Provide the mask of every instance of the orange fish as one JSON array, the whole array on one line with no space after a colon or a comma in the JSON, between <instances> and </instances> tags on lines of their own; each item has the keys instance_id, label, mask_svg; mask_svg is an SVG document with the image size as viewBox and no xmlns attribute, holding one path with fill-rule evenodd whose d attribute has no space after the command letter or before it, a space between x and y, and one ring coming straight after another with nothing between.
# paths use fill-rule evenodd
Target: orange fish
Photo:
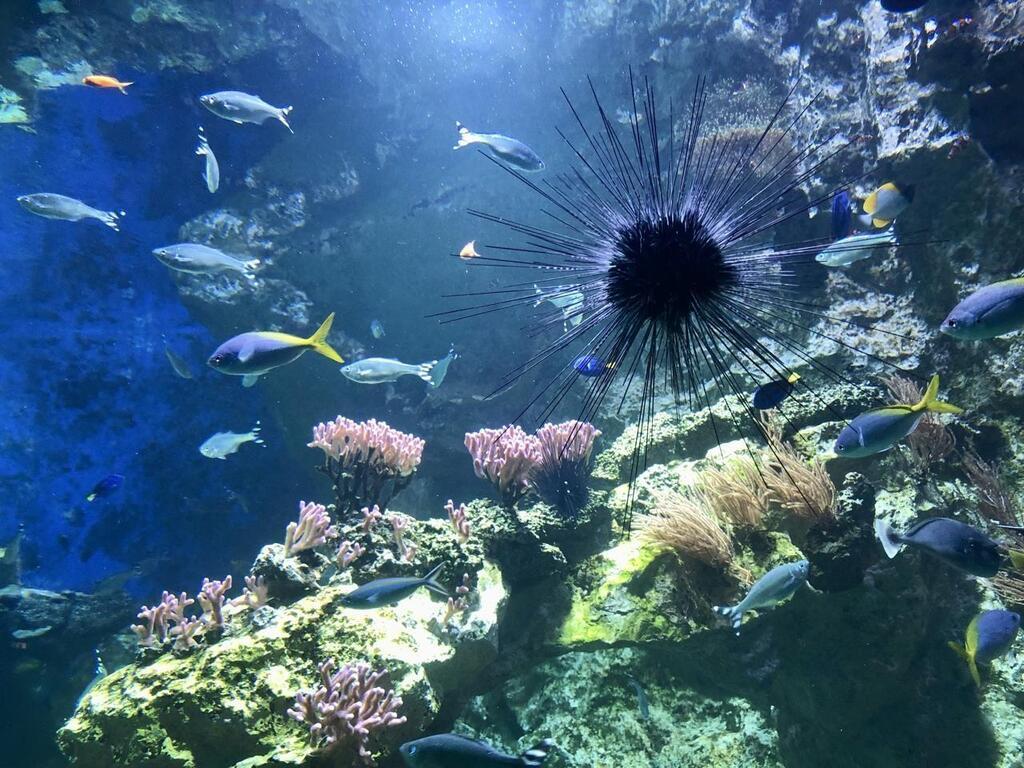
<instances>
[{"instance_id":1,"label":"orange fish","mask_svg":"<svg viewBox=\"0 0 1024 768\"><path fill-rule=\"evenodd\" d=\"M120 82L117 78L103 75L89 75L83 79L82 84L100 88L116 88L126 94L126 88L134 83L132 82Z\"/></svg>"},{"instance_id":2,"label":"orange fish","mask_svg":"<svg viewBox=\"0 0 1024 768\"><path fill-rule=\"evenodd\" d=\"M475 249L475 240L466 244L461 250L459 256L462 260L467 260L481 256Z\"/></svg>"}]
</instances>

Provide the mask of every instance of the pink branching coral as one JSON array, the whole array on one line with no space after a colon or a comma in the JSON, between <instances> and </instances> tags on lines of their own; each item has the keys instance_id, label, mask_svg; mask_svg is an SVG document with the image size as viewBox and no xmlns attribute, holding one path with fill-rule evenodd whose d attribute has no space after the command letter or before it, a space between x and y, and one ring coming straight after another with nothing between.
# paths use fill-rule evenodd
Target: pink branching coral
<instances>
[{"instance_id":1,"label":"pink branching coral","mask_svg":"<svg viewBox=\"0 0 1024 768\"><path fill-rule=\"evenodd\" d=\"M574 517L589 501L588 485L593 466L592 457L594 443L601 432L589 423L572 420L559 424L546 424L536 432L541 448L541 459L530 475L530 483L542 500L568 517Z\"/></svg>"},{"instance_id":2,"label":"pink branching coral","mask_svg":"<svg viewBox=\"0 0 1024 768\"><path fill-rule=\"evenodd\" d=\"M173 650L191 650L199 645L195 637L203 632L206 626L201 618L185 618L170 631L169 636L174 638Z\"/></svg>"},{"instance_id":3,"label":"pink branching coral","mask_svg":"<svg viewBox=\"0 0 1024 768\"><path fill-rule=\"evenodd\" d=\"M379 506L375 504L372 508L364 507L360 510L362 517L361 528L364 533L369 533L372 529L383 517L382 513Z\"/></svg>"},{"instance_id":4,"label":"pink branching coral","mask_svg":"<svg viewBox=\"0 0 1024 768\"><path fill-rule=\"evenodd\" d=\"M311 502L300 501L300 510L298 522L292 522L287 526L284 547L284 556L290 556L304 550L317 547L338 536L338 530L331 524L331 520L325 506Z\"/></svg>"},{"instance_id":5,"label":"pink branching coral","mask_svg":"<svg viewBox=\"0 0 1024 768\"><path fill-rule=\"evenodd\" d=\"M455 589L456 597L448 597L445 612L440 624L445 625L458 613L462 613L469 608L470 578L468 573L464 573L461 584Z\"/></svg>"},{"instance_id":6,"label":"pink branching coral","mask_svg":"<svg viewBox=\"0 0 1024 768\"><path fill-rule=\"evenodd\" d=\"M365 765L372 765L370 737L384 729L406 723L406 718L398 714L402 699L379 685L387 673L383 670L374 672L367 664L346 665L336 671L334 660L328 660L318 665L321 683L314 691L297 693L294 706L288 710L288 715L302 723L308 724L311 744L322 747L329 752L344 747L357 753Z\"/></svg>"},{"instance_id":7,"label":"pink branching coral","mask_svg":"<svg viewBox=\"0 0 1024 768\"><path fill-rule=\"evenodd\" d=\"M383 510L393 497L408 485L420 463L425 440L392 428L385 423L374 420L358 422L339 416L333 421L317 425L313 431L313 441L307 445L324 451L324 463L319 468L331 478L337 500L337 508L343 514L354 514L364 506L379 505Z\"/></svg>"},{"instance_id":8,"label":"pink branching coral","mask_svg":"<svg viewBox=\"0 0 1024 768\"><path fill-rule=\"evenodd\" d=\"M340 545L336 557L336 563L338 568L343 570L349 567L353 562L364 554L366 550L365 547L358 543L354 543L348 540L343 540Z\"/></svg>"},{"instance_id":9,"label":"pink branching coral","mask_svg":"<svg viewBox=\"0 0 1024 768\"><path fill-rule=\"evenodd\" d=\"M186 621L185 610L195 602L184 592L177 596L164 590L160 603L153 607L143 606L137 618L143 619L146 623L141 625L132 625L131 629L137 635L140 646L147 647L152 647L163 644L173 633L176 627Z\"/></svg>"},{"instance_id":10,"label":"pink branching coral","mask_svg":"<svg viewBox=\"0 0 1024 768\"><path fill-rule=\"evenodd\" d=\"M246 576L244 580L245 584L242 595L230 601L230 605L237 607L242 607L254 609L261 607L267 604L269 599L268 588L263 577L250 576Z\"/></svg>"},{"instance_id":11,"label":"pink branching coral","mask_svg":"<svg viewBox=\"0 0 1024 768\"><path fill-rule=\"evenodd\" d=\"M209 627L222 627L224 623L223 611L227 591L232 587L232 578L229 574L223 581L204 578L198 598L203 611L202 621Z\"/></svg>"},{"instance_id":12,"label":"pink branching coral","mask_svg":"<svg viewBox=\"0 0 1024 768\"><path fill-rule=\"evenodd\" d=\"M412 562L415 556L417 549L416 545L405 540L405 533L408 528L408 519L398 515L391 515L388 520L392 527L394 540L399 552L401 559L407 562Z\"/></svg>"},{"instance_id":13,"label":"pink branching coral","mask_svg":"<svg viewBox=\"0 0 1024 768\"><path fill-rule=\"evenodd\" d=\"M539 439L526 433L519 426L508 426L501 429L484 429L465 435L465 445L472 458L476 477L490 481L497 491L504 506L510 508L529 491L531 473L541 461L541 443Z\"/></svg>"},{"instance_id":14,"label":"pink branching coral","mask_svg":"<svg viewBox=\"0 0 1024 768\"><path fill-rule=\"evenodd\" d=\"M464 503L460 504L458 508L454 507L453 501L449 499L445 507L447 513L452 527L459 539L460 543L465 543L470 538L471 528L468 518L468 509Z\"/></svg>"}]
</instances>

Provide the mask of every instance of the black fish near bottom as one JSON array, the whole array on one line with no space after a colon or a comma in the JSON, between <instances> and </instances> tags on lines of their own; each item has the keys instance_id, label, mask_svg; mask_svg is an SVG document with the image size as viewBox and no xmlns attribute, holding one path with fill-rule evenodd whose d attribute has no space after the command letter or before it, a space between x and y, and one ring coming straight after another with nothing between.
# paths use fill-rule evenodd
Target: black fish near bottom
<instances>
[{"instance_id":1,"label":"black fish near bottom","mask_svg":"<svg viewBox=\"0 0 1024 768\"><path fill-rule=\"evenodd\" d=\"M423 577L396 577L377 579L362 585L342 597L341 602L345 607L361 609L370 609L394 605L409 596L419 588L424 587L444 597L450 597L449 593L435 580L444 564L438 564Z\"/></svg>"},{"instance_id":2,"label":"black fish near bottom","mask_svg":"<svg viewBox=\"0 0 1024 768\"><path fill-rule=\"evenodd\" d=\"M875 531L888 557L893 558L907 545L924 551L942 560L955 568L980 577L990 577L995 575L1003 564L1003 547L981 531L969 525L948 518L936 517L920 521L903 534L899 534L882 520L875 520Z\"/></svg>"},{"instance_id":3,"label":"black fish near bottom","mask_svg":"<svg viewBox=\"0 0 1024 768\"><path fill-rule=\"evenodd\" d=\"M408 768L500 768L504 766L521 766L525 768L534 768L543 764L554 744L549 740L543 740L519 756L503 753L485 743L455 734L443 733L404 743L399 750Z\"/></svg>"}]
</instances>

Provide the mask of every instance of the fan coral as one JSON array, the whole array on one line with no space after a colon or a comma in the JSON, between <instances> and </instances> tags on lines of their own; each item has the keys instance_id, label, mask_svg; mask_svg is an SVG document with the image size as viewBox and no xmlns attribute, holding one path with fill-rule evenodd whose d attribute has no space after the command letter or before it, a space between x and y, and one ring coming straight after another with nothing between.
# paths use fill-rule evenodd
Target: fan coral
<instances>
[{"instance_id":1,"label":"fan coral","mask_svg":"<svg viewBox=\"0 0 1024 768\"><path fill-rule=\"evenodd\" d=\"M337 537L338 533L336 528L331 524L331 520L324 506L317 503L300 501L300 512L298 522L289 523L286 530L286 538L284 544L284 553L286 557L293 555L301 551L323 545L327 540Z\"/></svg>"},{"instance_id":2,"label":"fan coral","mask_svg":"<svg viewBox=\"0 0 1024 768\"><path fill-rule=\"evenodd\" d=\"M507 426L500 429L484 429L465 435L465 445L472 458L476 477L490 481L497 491L505 508L512 508L530 489L530 474L542 460L541 440L529 435L517 426Z\"/></svg>"},{"instance_id":3,"label":"fan coral","mask_svg":"<svg viewBox=\"0 0 1024 768\"><path fill-rule=\"evenodd\" d=\"M335 672L335 661L327 660L318 666L321 683L314 691L297 693L294 706L287 713L297 721L308 724L311 743L330 751L346 746L357 752L364 764L373 765L369 742L372 735L386 728L403 724L407 718L397 715L403 700L377 684L388 674L383 670L373 672L367 664L346 665Z\"/></svg>"},{"instance_id":4,"label":"fan coral","mask_svg":"<svg viewBox=\"0 0 1024 768\"><path fill-rule=\"evenodd\" d=\"M334 421L318 424L313 431L313 440L307 446L321 449L325 456L320 469L332 479L339 515L354 515L363 507L378 505L382 510L410 482L421 461L425 440L392 428L385 423L374 420L358 422L339 416Z\"/></svg>"},{"instance_id":5,"label":"fan coral","mask_svg":"<svg viewBox=\"0 0 1024 768\"><path fill-rule=\"evenodd\" d=\"M669 492L658 499L655 510L643 518L640 525L641 540L658 548L675 552L681 559L696 561L712 567L725 570L731 565L734 555L731 540L719 523L699 499Z\"/></svg>"},{"instance_id":6,"label":"fan coral","mask_svg":"<svg viewBox=\"0 0 1024 768\"><path fill-rule=\"evenodd\" d=\"M574 420L555 425L549 423L538 429L536 434L541 446L541 461L531 472L530 481L533 488L543 501L567 517L574 517L589 501L588 484L593 467L593 448L595 440L602 433L591 424Z\"/></svg>"}]
</instances>

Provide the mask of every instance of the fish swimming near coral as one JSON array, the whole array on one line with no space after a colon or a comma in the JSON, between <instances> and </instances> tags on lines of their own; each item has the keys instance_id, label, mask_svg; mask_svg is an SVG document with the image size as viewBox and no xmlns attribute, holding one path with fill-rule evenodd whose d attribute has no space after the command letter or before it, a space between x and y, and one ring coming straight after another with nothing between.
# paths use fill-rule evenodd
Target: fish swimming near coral
<instances>
[{"instance_id":1,"label":"fish swimming near coral","mask_svg":"<svg viewBox=\"0 0 1024 768\"><path fill-rule=\"evenodd\" d=\"M201 96L199 100L202 105L215 115L238 124L248 123L253 124L261 124L270 119L275 119L281 122L290 132L294 133L287 119L293 108L291 106L282 108L274 107L257 96L237 91L221 91Z\"/></svg>"},{"instance_id":2,"label":"fish swimming near coral","mask_svg":"<svg viewBox=\"0 0 1024 768\"><path fill-rule=\"evenodd\" d=\"M257 270L260 268L260 261L256 259L247 259L225 253L215 248L195 243L180 243L153 249L152 253L156 259L166 266L176 271L192 274L214 274L224 272L236 272L251 281L255 280Z\"/></svg>"},{"instance_id":3,"label":"fish swimming near coral","mask_svg":"<svg viewBox=\"0 0 1024 768\"><path fill-rule=\"evenodd\" d=\"M258 420L252 430L246 433L218 432L207 439L199 448L199 452L207 458L225 460L227 456L236 453L242 445L249 442L264 445L264 441L260 436L260 423Z\"/></svg>"},{"instance_id":4,"label":"fish swimming near coral","mask_svg":"<svg viewBox=\"0 0 1024 768\"><path fill-rule=\"evenodd\" d=\"M167 358L175 374L184 379L192 379L193 375L188 363L169 346L165 344L164 351Z\"/></svg>"},{"instance_id":5,"label":"fish swimming near coral","mask_svg":"<svg viewBox=\"0 0 1024 768\"><path fill-rule=\"evenodd\" d=\"M393 382L406 375L416 376L427 382L434 389L440 387L446 377L449 366L458 356L453 346L444 358L421 364L406 364L395 359L374 357L357 361L341 368L341 373L351 381L362 384L377 384Z\"/></svg>"},{"instance_id":6,"label":"fish swimming near coral","mask_svg":"<svg viewBox=\"0 0 1024 768\"><path fill-rule=\"evenodd\" d=\"M441 733L401 744L399 751L408 768L535 768L543 764L554 745L551 740L542 740L519 756L502 753L484 742L451 733Z\"/></svg>"},{"instance_id":7,"label":"fish swimming near coral","mask_svg":"<svg viewBox=\"0 0 1024 768\"><path fill-rule=\"evenodd\" d=\"M198 145L195 151L196 155L204 157L205 161L204 170L202 176L210 193L215 193L219 187L220 177L219 164L213 151L210 146L203 127L200 125L199 130Z\"/></svg>"},{"instance_id":8,"label":"fish swimming near coral","mask_svg":"<svg viewBox=\"0 0 1024 768\"><path fill-rule=\"evenodd\" d=\"M799 374L792 372L786 378L782 378L760 385L754 389L752 406L758 410L767 410L777 408L789 397L793 390L795 384L800 378Z\"/></svg>"},{"instance_id":9,"label":"fish swimming near coral","mask_svg":"<svg viewBox=\"0 0 1024 768\"><path fill-rule=\"evenodd\" d=\"M95 485L92 490L86 497L86 501L92 502L99 498L107 497L121 487L125 479L124 475L113 473L106 476Z\"/></svg>"},{"instance_id":10,"label":"fish swimming near coral","mask_svg":"<svg viewBox=\"0 0 1024 768\"><path fill-rule=\"evenodd\" d=\"M835 241L814 257L816 261L825 266L842 268L871 257L893 246L898 246L898 238L892 229L879 232L851 235Z\"/></svg>"},{"instance_id":11,"label":"fish swimming near coral","mask_svg":"<svg viewBox=\"0 0 1024 768\"><path fill-rule=\"evenodd\" d=\"M1024 278L1013 278L980 288L960 302L946 317L939 328L944 333L960 340L982 340L998 337L1024 328Z\"/></svg>"},{"instance_id":12,"label":"fish swimming near coral","mask_svg":"<svg viewBox=\"0 0 1024 768\"><path fill-rule=\"evenodd\" d=\"M831 237L834 242L850 235L852 230L852 212L850 196L847 191L841 190L834 196L831 209Z\"/></svg>"},{"instance_id":13,"label":"fish swimming near coral","mask_svg":"<svg viewBox=\"0 0 1024 768\"><path fill-rule=\"evenodd\" d=\"M875 532L888 558L893 559L907 546L918 549L938 558L956 568L979 577L990 577L995 575L1003 564L1003 547L977 528L949 518L933 517L920 521L903 534L896 533L884 520L876 519L874 526Z\"/></svg>"},{"instance_id":14,"label":"fish swimming near coral","mask_svg":"<svg viewBox=\"0 0 1024 768\"><path fill-rule=\"evenodd\" d=\"M362 585L342 597L340 602L348 608L370 609L394 605L409 596L422 587L446 598L452 596L435 580L444 564L438 564L422 577L393 577L377 579Z\"/></svg>"},{"instance_id":15,"label":"fish swimming near coral","mask_svg":"<svg viewBox=\"0 0 1024 768\"><path fill-rule=\"evenodd\" d=\"M863 203L863 208L866 216L861 219L868 226L872 225L878 228L886 227L901 214L913 202L915 191L915 186L887 182L870 194Z\"/></svg>"},{"instance_id":16,"label":"fish swimming near coral","mask_svg":"<svg viewBox=\"0 0 1024 768\"><path fill-rule=\"evenodd\" d=\"M125 212L103 211L94 208L77 199L54 193L35 193L20 196L16 199L25 209L32 213L45 218L75 222L85 219L96 219L118 232L121 218L125 216Z\"/></svg>"},{"instance_id":17,"label":"fish swimming near coral","mask_svg":"<svg viewBox=\"0 0 1024 768\"><path fill-rule=\"evenodd\" d=\"M765 574L753 585L744 599L736 605L729 607L715 606L713 610L730 621L738 636L744 613L752 610L773 607L793 595L799 588L807 583L809 572L809 563L806 559L790 563L777 566Z\"/></svg>"},{"instance_id":18,"label":"fish swimming near coral","mask_svg":"<svg viewBox=\"0 0 1024 768\"><path fill-rule=\"evenodd\" d=\"M103 89L117 89L123 94L127 94L126 88L134 84L132 81L125 82L119 81L116 77L101 75L90 75L83 78L82 84L93 87Z\"/></svg>"},{"instance_id":19,"label":"fish swimming near coral","mask_svg":"<svg viewBox=\"0 0 1024 768\"><path fill-rule=\"evenodd\" d=\"M861 414L844 426L835 443L834 450L837 455L846 458L866 457L889 450L915 430L926 412L957 414L964 412L960 408L937 399L939 378L936 374L931 380L922 399L917 404L900 404L874 409Z\"/></svg>"},{"instance_id":20,"label":"fish swimming near coral","mask_svg":"<svg viewBox=\"0 0 1024 768\"><path fill-rule=\"evenodd\" d=\"M978 664L988 664L1007 653L1015 640L1020 626L1021 618L1019 614L1003 610L986 610L975 616L966 630L964 645L950 641L948 646L967 662L971 675L977 686L981 687L981 681Z\"/></svg>"},{"instance_id":21,"label":"fish swimming near coral","mask_svg":"<svg viewBox=\"0 0 1024 768\"><path fill-rule=\"evenodd\" d=\"M459 132L459 139L454 149L458 149L476 144L481 146L494 157L509 166L518 170L528 172L538 172L543 170L545 166L541 158L529 147L521 141L499 134L492 134L476 133L469 130L460 122L456 122L456 127Z\"/></svg>"},{"instance_id":22,"label":"fish swimming near coral","mask_svg":"<svg viewBox=\"0 0 1024 768\"><path fill-rule=\"evenodd\" d=\"M344 362L340 355L328 344L327 338L336 315L332 312L311 337L304 338L284 333L259 331L240 334L222 343L207 361L210 366L224 374L242 376L244 386L253 386L259 376L296 360L309 349L337 363Z\"/></svg>"}]
</instances>

